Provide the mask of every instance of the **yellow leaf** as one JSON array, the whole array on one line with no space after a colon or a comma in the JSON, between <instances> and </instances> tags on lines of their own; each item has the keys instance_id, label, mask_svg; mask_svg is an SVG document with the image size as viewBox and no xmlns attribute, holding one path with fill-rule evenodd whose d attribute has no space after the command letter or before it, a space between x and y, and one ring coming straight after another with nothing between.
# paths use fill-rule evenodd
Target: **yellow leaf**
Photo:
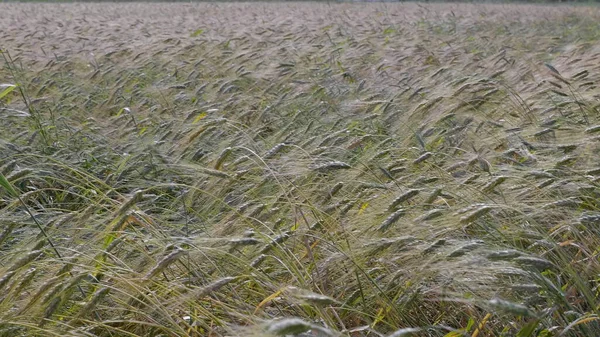
<instances>
[{"instance_id":1,"label":"yellow leaf","mask_svg":"<svg viewBox=\"0 0 600 337\"><path fill-rule=\"evenodd\" d=\"M568 241L561 242L560 241L559 246L562 247L573 244L576 241L574 240L566 240Z\"/></svg>"},{"instance_id":2,"label":"yellow leaf","mask_svg":"<svg viewBox=\"0 0 600 337\"><path fill-rule=\"evenodd\" d=\"M368 202L364 202L361 206L359 210L358 215L361 215L365 210L368 206L369 204Z\"/></svg>"},{"instance_id":3,"label":"yellow leaf","mask_svg":"<svg viewBox=\"0 0 600 337\"><path fill-rule=\"evenodd\" d=\"M277 291L264 299L259 303L255 310L254 314L257 314L260 309L265 305L274 299L282 293L282 291L281 289Z\"/></svg>"},{"instance_id":4,"label":"yellow leaf","mask_svg":"<svg viewBox=\"0 0 600 337\"><path fill-rule=\"evenodd\" d=\"M593 317L589 317L582 319L578 321L574 324L572 325L574 326L591 322L600 319L600 317L594 316Z\"/></svg>"},{"instance_id":5,"label":"yellow leaf","mask_svg":"<svg viewBox=\"0 0 600 337\"><path fill-rule=\"evenodd\" d=\"M200 113L193 121L192 124L196 124L197 123L201 120L207 116L207 113L205 112Z\"/></svg>"},{"instance_id":6,"label":"yellow leaf","mask_svg":"<svg viewBox=\"0 0 600 337\"><path fill-rule=\"evenodd\" d=\"M296 231L299 227L298 221L297 223L296 221L292 227L291 226L291 231Z\"/></svg>"},{"instance_id":7,"label":"yellow leaf","mask_svg":"<svg viewBox=\"0 0 600 337\"><path fill-rule=\"evenodd\" d=\"M373 323L372 322L371 328L374 328L376 324L377 324L382 321L385 317L384 308L382 308L384 307L380 308Z\"/></svg>"},{"instance_id":8,"label":"yellow leaf","mask_svg":"<svg viewBox=\"0 0 600 337\"><path fill-rule=\"evenodd\" d=\"M482 320L476 329L473 333L471 337L477 337L491 316L492 316L491 313L488 313Z\"/></svg>"}]
</instances>

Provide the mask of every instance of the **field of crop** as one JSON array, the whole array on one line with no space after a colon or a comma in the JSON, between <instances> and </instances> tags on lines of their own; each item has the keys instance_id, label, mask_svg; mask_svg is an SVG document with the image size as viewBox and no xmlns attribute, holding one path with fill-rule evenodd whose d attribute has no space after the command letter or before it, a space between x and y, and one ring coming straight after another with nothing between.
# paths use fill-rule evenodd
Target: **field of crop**
<instances>
[{"instance_id":1,"label":"field of crop","mask_svg":"<svg viewBox=\"0 0 600 337\"><path fill-rule=\"evenodd\" d=\"M592 7L442 4L28 4L0 4L0 336L472 336L600 336L600 9Z\"/></svg>"}]
</instances>

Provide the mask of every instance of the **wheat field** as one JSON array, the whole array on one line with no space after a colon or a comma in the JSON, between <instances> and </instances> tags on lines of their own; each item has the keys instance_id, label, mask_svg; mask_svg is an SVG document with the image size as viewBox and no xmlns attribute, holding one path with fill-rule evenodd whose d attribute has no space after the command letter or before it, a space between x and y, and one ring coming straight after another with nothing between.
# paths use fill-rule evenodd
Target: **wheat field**
<instances>
[{"instance_id":1,"label":"wheat field","mask_svg":"<svg viewBox=\"0 0 600 337\"><path fill-rule=\"evenodd\" d=\"M0 336L473 336L600 336L600 188L600 8L583 6L436 4L219 3L37 4L0 3L0 302Z\"/></svg>"}]
</instances>

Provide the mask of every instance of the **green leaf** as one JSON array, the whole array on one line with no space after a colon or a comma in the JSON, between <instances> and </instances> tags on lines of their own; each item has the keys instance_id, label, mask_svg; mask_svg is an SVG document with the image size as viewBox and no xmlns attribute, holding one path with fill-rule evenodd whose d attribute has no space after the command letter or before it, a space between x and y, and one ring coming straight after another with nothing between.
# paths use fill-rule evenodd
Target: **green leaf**
<instances>
[{"instance_id":1,"label":"green leaf","mask_svg":"<svg viewBox=\"0 0 600 337\"><path fill-rule=\"evenodd\" d=\"M459 330L458 331L454 331L447 333L449 334L444 335L444 337L460 337L464 336L464 333Z\"/></svg>"},{"instance_id":2,"label":"green leaf","mask_svg":"<svg viewBox=\"0 0 600 337\"><path fill-rule=\"evenodd\" d=\"M533 334L535 330L538 325L539 321L537 320L535 320L526 325L517 333L516 337L528 337L533 336Z\"/></svg>"},{"instance_id":3,"label":"green leaf","mask_svg":"<svg viewBox=\"0 0 600 337\"><path fill-rule=\"evenodd\" d=\"M384 36L385 35L389 35L394 33L397 31L394 28L390 27L389 27L387 28L383 31Z\"/></svg>"},{"instance_id":4,"label":"green leaf","mask_svg":"<svg viewBox=\"0 0 600 337\"><path fill-rule=\"evenodd\" d=\"M15 197L19 196L17 192L6 178L1 172L0 175L0 184L11 196Z\"/></svg>"},{"instance_id":5,"label":"green leaf","mask_svg":"<svg viewBox=\"0 0 600 337\"><path fill-rule=\"evenodd\" d=\"M538 335L536 336L539 337L549 337L553 336L553 333L548 330L549 329L545 329L541 331L540 331Z\"/></svg>"},{"instance_id":6,"label":"green leaf","mask_svg":"<svg viewBox=\"0 0 600 337\"><path fill-rule=\"evenodd\" d=\"M1 99L17 88L17 85L11 84L0 84L0 99Z\"/></svg>"},{"instance_id":7,"label":"green leaf","mask_svg":"<svg viewBox=\"0 0 600 337\"><path fill-rule=\"evenodd\" d=\"M191 36L192 37L196 37L202 34L205 31L202 29L198 29L192 33Z\"/></svg>"},{"instance_id":8,"label":"green leaf","mask_svg":"<svg viewBox=\"0 0 600 337\"><path fill-rule=\"evenodd\" d=\"M471 319L470 317L467 325L466 330L466 331L470 331L475 324L475 320L471 317Z\"/></svg>"},{"instance_id":9,"label":"green leaf","mask_svg":"<svg viewBox=\"0 0 600 337\"><path fill-rule=\"evenodd\" d=\"M124 112L128 113L132 113L131 112L130 108L126 107L123 108L122 107L116 115L116 117L117 117L121 116Z\"/></svg>"}]
</instances>

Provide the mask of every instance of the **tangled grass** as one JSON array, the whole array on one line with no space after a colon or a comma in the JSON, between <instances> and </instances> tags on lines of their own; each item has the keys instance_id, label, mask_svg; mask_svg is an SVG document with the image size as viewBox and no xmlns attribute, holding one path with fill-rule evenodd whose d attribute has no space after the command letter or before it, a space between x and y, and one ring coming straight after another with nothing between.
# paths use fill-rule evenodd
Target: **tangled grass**
<instances>
[{"instance_id":1,"label":"tangled grass","mask_svg":"<svg viewBox=\"0 0 600 337\"><path fill-rule=\"evenodd\" d=\"M595 336L600 329L598 313L599 248L600 52L600 11L594 7L440 4L0 4L0 28L3 61L0 71L0 186L0 336L253 336L276 335L344 336Z\"/></svg>"}]
</instances>

